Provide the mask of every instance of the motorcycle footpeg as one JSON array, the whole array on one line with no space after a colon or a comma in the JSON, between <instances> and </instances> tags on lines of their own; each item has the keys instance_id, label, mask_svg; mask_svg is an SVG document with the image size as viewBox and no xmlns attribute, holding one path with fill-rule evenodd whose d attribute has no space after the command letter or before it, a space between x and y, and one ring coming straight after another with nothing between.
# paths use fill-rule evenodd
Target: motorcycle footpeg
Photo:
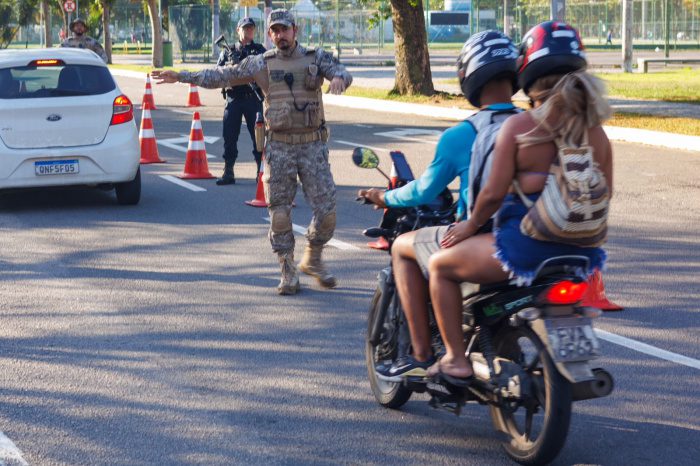
<instances>
[{"instance_id":1,"label":"motorcycle footpeg","mask_svg":"<svg viewBox=\"0 0 700 466\"><path fill-rule=\"evenodd\" d=\"M404 386L414 392L419 393L423 393L427 391L426 382L427 384L427 379L423 377L409 376L404 379Z\"/></svg>"},{"instance_id":2,"label":"motorcycle footpeg","mask_svg":"<svg viewBox=\"0 0 700 466\"><path fill-rule=\"evenodd\" d=\"M433 394L429 402L429 406L435 409L443 410L454 414L458 416L460 415L462 408L465 404L463 400L455 395L444 396Z\"/></svg>"}]
</instances>

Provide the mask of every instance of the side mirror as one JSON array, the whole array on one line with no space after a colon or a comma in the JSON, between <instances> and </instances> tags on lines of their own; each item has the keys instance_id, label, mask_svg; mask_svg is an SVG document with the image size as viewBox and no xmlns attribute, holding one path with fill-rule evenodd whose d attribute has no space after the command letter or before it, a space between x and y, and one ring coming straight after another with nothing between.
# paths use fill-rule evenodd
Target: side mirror
<instances>
[{"instance_id":1,"label":"side mirror","mask_svg":"<svg viewBox=\"0 0 700 466\"><path fill-rule=\"evenodd\" d=\"M366 168L371 169L378 168L379 164L379 159L375 152L370 149L362 147L358 147L353 150L352 156L353 162L357 166L361 168Z\"/></svg>"}]
</instances>

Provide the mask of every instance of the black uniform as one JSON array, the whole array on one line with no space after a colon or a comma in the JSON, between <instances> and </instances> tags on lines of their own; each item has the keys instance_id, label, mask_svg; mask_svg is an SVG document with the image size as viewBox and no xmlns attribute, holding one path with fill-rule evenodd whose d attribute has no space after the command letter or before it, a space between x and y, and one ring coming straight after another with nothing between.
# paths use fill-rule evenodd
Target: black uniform
<instances>
[{"instance_id":1,"label":"black uniform","mask_svg":"<svg viewBox=\"0 0 700 466\"><path fill-rule=\"evenodd\" d=\"M245 117L247 127L253 142L253 153L259 172L262 154L255 149L255 136L254 131L256 116L258 112L262 114L262 91L253 83L225 89L227 103L223 118L224 158L227 170L232 169L238 155L237 144L240 132L242 117ZM248 56L262 54L267 50L262 45L252 42L244 46L238 41L232 49L231 53L225 50L222 51L218 60L218 66L223 66L231 63L236 64Z\"/></svg>"}]
</instances>

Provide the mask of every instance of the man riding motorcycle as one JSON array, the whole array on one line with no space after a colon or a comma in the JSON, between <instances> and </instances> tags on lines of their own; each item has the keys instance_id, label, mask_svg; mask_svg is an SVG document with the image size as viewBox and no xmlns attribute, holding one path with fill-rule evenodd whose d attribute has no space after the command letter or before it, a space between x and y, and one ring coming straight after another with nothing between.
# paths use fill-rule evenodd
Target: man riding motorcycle
<instances>
[{"instance_id":1,"label":"man riding motorcycle","mask_svg":"<svg viewBox=\"0 0 700 466\"><path fill-rule=\"evenodd\" d=\"M375 189L360 190L359 194L380 207L408 207L426 204L436 198L456 177L460 178L459 198L457 202L457 219L468 216L481 186L483 186L490 171L490 155L497 132L505 119L519 111L511 102L512 95L517 92L516 69L517 48L507 36L497 31L484 31L470 37L464 44L457 61L457 72L462 90L469 102L480 110L468 119L445 131L438 142L434 159L420 178L398 189L387 191ZM392 245L392 261L398 293L409 327L413 353L396 361L391 366L377 365L377 377L395 382L406 376L425 376L427 368L435 362L431 348L428 306L428 261L431 254L439 249L440 237L422 235L420 229L400 236Z\"/></svg>"}]
</instances>

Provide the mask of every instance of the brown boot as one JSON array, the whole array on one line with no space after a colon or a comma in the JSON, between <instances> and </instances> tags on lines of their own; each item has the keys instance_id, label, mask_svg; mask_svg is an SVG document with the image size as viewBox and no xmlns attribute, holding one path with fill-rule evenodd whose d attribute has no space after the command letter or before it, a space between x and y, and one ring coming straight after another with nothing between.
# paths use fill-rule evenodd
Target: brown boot
<instances>
[{"instance_id":1,"label":"brown boot","mask_svg":"<svg viewBox=\"0 0 700 466\"><path fill-rule=\"evenodd\" d=\"M327 270L321 260L321 254L323 249L323 245L307 245L305 251L304 255L299 267L301 271L316 278L321 286L325 288L334 288L337 284L336 278Z\"/></svg>"},{"instance_id":2,"label":"brown boot","mask_svg":"<svg viewBox=\"0 0 700 466\"><path fill-rule=\"evenodd\" d=\"M278 286L278 293L281 295L294 295L299 291L300 287L296 266L294 262L294 258L293 253L279 254L279 260L281 267L281 280Z\"/></svg>"}]
</instances>

